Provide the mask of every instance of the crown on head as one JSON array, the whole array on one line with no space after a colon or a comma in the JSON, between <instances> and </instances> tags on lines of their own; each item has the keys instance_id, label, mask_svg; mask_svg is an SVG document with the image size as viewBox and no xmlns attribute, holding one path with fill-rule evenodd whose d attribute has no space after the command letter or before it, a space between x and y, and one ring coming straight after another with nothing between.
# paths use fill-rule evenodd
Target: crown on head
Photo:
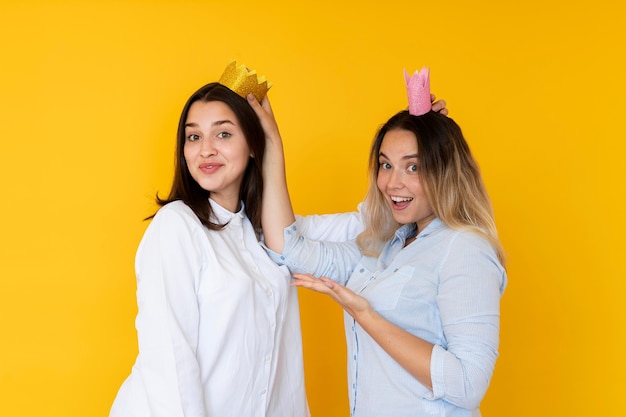
<instances>
[{"instance_id":1,"label":"crown on head","mask_svg":"<svg viewBox=\"0 0 626 417\"><path fill-rule=\"evenodd\" d=\"M245 99L251 92L260 103L272 84L265 80L264 76L257 77L257 74L255 70L249 70L244 64L238 65L234 59L226 68L219 80L219 83L227 87Z\"/></svg>"},{"instance_id":2,"label":"crown on head","mask_svg":"<svg viewBox=\"0 0 626 417\"><path fill-rule=\"evenodd\" d=\"M428 113L432 107L430 93L430 87L429 68L425 67L422 67L421 71L417 71L410 77L406 70L404 70L405 80L407 91L409 106L409 113L412 115L419 116Z\"/></svg>"}]
</instances>

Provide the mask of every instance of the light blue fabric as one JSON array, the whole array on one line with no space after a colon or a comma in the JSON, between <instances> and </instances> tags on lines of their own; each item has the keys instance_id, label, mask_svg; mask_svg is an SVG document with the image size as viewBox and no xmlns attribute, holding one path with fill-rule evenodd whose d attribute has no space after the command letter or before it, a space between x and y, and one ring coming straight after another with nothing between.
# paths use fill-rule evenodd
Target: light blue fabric
<instances>
[{"instance_id":1,"label":"light blue fabric","mask_svg":"<svg viewBox=\"0 0 626 417\"><path fill-rule=\"evenodd\" d=\"M292 272L311 273L316 276L328 276L366 298L374 309L385 318L413 334L436 345L431 356L432 391L421 384L389 356L348 314L344 315L348 357L348 376L351 413L352 417L409 416L481 416L478 407L488 387L498 354L499 334L500 300L507 282L506 273L489 243L477 234L448 228L436 218L405 248L405 240L415 234L415 225L402 226L384 248L379 258L363 257L354 241L339 243L310 240L301 236L295 223L285 229L285 247L282 254L267 251L275 262L289 267Z\"/></svg>"},{"instance_id":2,"label":"light blue fabric","mask_svg":"<svg viewBox=\"0 0 626 417\"><path fill-rule=\"evenodd\" d=\"M338 242L348 241L356 238L358 234L362 232L364 228L362 212L362 203L358 205L358 211L349 212L334 214L300 216L296 215L296 223L300 234L310 239Z\"/></svg>"}]
</instances>

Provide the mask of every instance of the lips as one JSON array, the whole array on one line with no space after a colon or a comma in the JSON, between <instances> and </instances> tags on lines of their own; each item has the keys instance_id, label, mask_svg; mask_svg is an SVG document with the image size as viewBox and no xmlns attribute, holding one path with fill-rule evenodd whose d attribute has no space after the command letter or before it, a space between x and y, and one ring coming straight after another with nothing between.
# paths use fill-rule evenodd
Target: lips
<instances>
[{"instance_id":1,"label":"lips","mask_svg":"<svg viewBox=\"0 0 626 417\"><path fill-rule=\"evenodd\" d=\"M203 173L207 174L211 174L215 172L220 168L222 167L222 164L214 163L203 163L201 164L200 164L199 168Z\"/></svg>"},{"instance_id":2,"label":"lips","mask_svg":"<svg viewBox=\"0 0 626 417\"><path fill-rule=\"evenodd\" d=\"M403 209L407 207L413 200L413 199L414 198L410 197L390 196L390 197L392 208L397 209Z\"/></svg>"}]
</instances>

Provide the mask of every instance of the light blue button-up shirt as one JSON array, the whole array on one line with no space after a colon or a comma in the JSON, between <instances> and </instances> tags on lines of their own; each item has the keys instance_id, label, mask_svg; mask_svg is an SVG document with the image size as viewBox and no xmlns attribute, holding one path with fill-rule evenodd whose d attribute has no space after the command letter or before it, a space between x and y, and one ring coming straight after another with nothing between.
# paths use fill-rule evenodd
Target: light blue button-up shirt
<instances>
[{"instance_id":1,"label":"light blue button-up shirt","mask_svg":"<svg viewBox=\"0 0 626 417\"><path fill-rule=\"evenodd\" d=\"M285 247L282 254L267 251L277 263L287 265L292 272L311 273L316 276L326 276L346 286L367 299L373 308L386 319L413 334L435 345L431 359L432 391L425 387L396 362L346 313L344 317L348 356L348 374L351 417L464 416L481 416L478 407L488 387L498 355L500 300L506 284L506 273L489 243L477 234L448 228L436 218L419 234L414 242L404 247L406 239L415 234L415 225L402 226L384 248L379 258L363 257L354 241L337 243L309 240L301 236L296 223L285 229Z\"/></svg>"}]
</instances>

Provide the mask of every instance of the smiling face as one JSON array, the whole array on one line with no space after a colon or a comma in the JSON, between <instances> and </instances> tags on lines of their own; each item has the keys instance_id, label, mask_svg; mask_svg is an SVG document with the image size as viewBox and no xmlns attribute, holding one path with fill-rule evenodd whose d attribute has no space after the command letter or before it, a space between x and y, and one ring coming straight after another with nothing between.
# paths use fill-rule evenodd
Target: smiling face
<instances>
[{"instance_id":1,"label":"smiling face","mask_svg":"<svg viewBox=\"0 0 626 417\"><path fill-rule=\"evenodd\" d=\"M422 231L435 216L426 197L420 177L420 161L416 136L412 132L402 129L392 129L387 132L383 138L378 156L379 167L377 177L377 185L391 209L394 219L401 224L417 223L418 231Z\"/></svg>"},{"instance_id":2,"label":"smiling face","mask_svg":"<svg viewBox=\"0 0 626 417\"><path fill-rule=\"evenodd\" d=\"M196 101L190 106L185 124L184 158L191 176L203 189L209 191L213 200L230 211L235 212L239 206L241 185L251 152L238 120L235 114L228 105L220 101Z\"/></svg>"}]
</instances>

